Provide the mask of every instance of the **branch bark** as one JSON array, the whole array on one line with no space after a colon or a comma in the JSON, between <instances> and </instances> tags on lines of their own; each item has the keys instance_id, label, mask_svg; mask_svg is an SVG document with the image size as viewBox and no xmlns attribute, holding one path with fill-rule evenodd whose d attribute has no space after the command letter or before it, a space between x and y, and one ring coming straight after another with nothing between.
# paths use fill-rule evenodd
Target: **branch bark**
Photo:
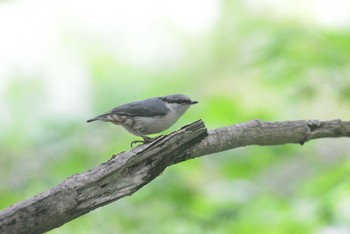
<instances>
[{"instance_id":1,"label":"branch bark","mask_svg":"<svg viewBox=\"0 0 350 234\"><path fill-rule=\"evenodd\" d=\"M208 131L201 120L199 120L151 143L139 146L127 152L123 152L113 156L110 160L86 172L72 176L60 184L47 191L20 202L0 212L0 233L42 233L60 226L67 222L102 206L124 197L132 194L162 173L166 167L193 158L244 146L251 145L278 145L290 143L303 144L309 140L328 137L350 137L350 121L333 120L329 121L308 120L276 122L264 122L256 120L231 126Z\"/></svg>"}]
</instances>

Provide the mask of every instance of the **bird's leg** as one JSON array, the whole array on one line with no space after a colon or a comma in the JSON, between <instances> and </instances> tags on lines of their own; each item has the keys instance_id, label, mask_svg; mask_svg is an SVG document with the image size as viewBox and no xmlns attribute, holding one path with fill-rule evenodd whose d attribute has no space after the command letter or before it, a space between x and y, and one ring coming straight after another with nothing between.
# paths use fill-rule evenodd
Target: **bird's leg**
<instances>
[{"instance_id":1,"label":"bird's leg","mask_svg":"<svg viewBox=\"0 0 350 234\"><path fill-rule=\"evenodd\" d=\"M140 136L144 139L144 143L149 143L155 140L157 138L151 138L144 135L142 135Z\"/></svg>"}]
</instances>

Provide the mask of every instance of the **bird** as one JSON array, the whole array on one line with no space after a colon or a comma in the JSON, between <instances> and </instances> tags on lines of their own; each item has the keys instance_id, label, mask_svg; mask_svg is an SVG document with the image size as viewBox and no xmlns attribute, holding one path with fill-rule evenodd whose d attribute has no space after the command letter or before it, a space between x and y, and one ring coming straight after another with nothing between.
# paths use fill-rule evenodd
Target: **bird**
<instances>
[{"instance_id":1,"label":"bird","mask_svg":"<svg viewBox=\"0 0 350 234\"><path fill-rule=\"evenodd\" d=\"M146 99L145 100L128 103L114 108L106 113L102 114L88 120L86 121L89 123L95 121L99 121L110 122L117 125L121 125L125 129L132 134L143 138L143 141L135 140L131 143L131 148L134 143L147 143L151 142L157 138L151 138L146 135L159 133L169 128L176 123L179 118L193 105L198 103L198 101L194 101L184 94L173 94L171 95L163 96Z\"/></svg>"}]
</instances>

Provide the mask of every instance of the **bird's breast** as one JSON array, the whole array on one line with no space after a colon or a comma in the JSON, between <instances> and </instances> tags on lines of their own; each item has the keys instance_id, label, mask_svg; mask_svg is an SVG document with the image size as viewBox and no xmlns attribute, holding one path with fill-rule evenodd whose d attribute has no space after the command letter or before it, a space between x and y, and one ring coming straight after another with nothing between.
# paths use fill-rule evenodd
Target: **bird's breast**
<instances>
[{"instance_id":1,"label":"bird's breast","mask_svg":"<svg viewBox=\"0 0 350 234\"><path fill-rule=\"evenodd\" d=\"M146 135L150 134L159 133L167 129L173 125L179 118L179 116L178 116L172 112L171 112L166 115L162 116L150 117L136 117L134 118L135 124L135 128L143 134Z\"/></svg>"}]
</instances>

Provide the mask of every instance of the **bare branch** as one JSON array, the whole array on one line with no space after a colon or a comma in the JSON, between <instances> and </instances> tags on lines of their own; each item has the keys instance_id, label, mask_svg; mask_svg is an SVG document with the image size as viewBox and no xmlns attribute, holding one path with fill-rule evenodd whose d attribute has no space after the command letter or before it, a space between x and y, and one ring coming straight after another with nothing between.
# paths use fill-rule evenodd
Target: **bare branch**
<instances>
[{"instance_id":1,"label":"bare branch","mask_svg":"<svg viewBox=\"0 0 350 234\"><path fill-rule=\"evenodd\" d=\"M249 122L217 129L207 132L203 122L198 121L166 136L162 137L151 143L140 146L132 150L115 155L107 162L86 172L72 176L48 191L18 203L0 212L0 233L41 233L60 226L90 211L124 197L132 194L163 172L166 167L189 159L222 151L249 145L277 145L289 143L303 144L309 140L327 137L350 137L350 121L333 120L329 121L308 120L276 122L272 123L255 120Z\"/></svg>"},{"instance_id":2,"label":"bare branch","mask_svg":"<svg viewBox=\"0 0 350 234\"><path fill-rule=\"evenodd\" d=\"M264 122L257 120L250 121L245 123L238 124L209 131L207 137L198 145L189 151L192 157L197 157L223 151L240 147L251 145L258 145L262 146L273 145L280 145L290 143L295 143L303 145L306 142L313 139L324 138L350 137L350 121L343 121L339 120L322 121L316 120L282 121L283 122Z\"/></svg>"}]
</instances>

